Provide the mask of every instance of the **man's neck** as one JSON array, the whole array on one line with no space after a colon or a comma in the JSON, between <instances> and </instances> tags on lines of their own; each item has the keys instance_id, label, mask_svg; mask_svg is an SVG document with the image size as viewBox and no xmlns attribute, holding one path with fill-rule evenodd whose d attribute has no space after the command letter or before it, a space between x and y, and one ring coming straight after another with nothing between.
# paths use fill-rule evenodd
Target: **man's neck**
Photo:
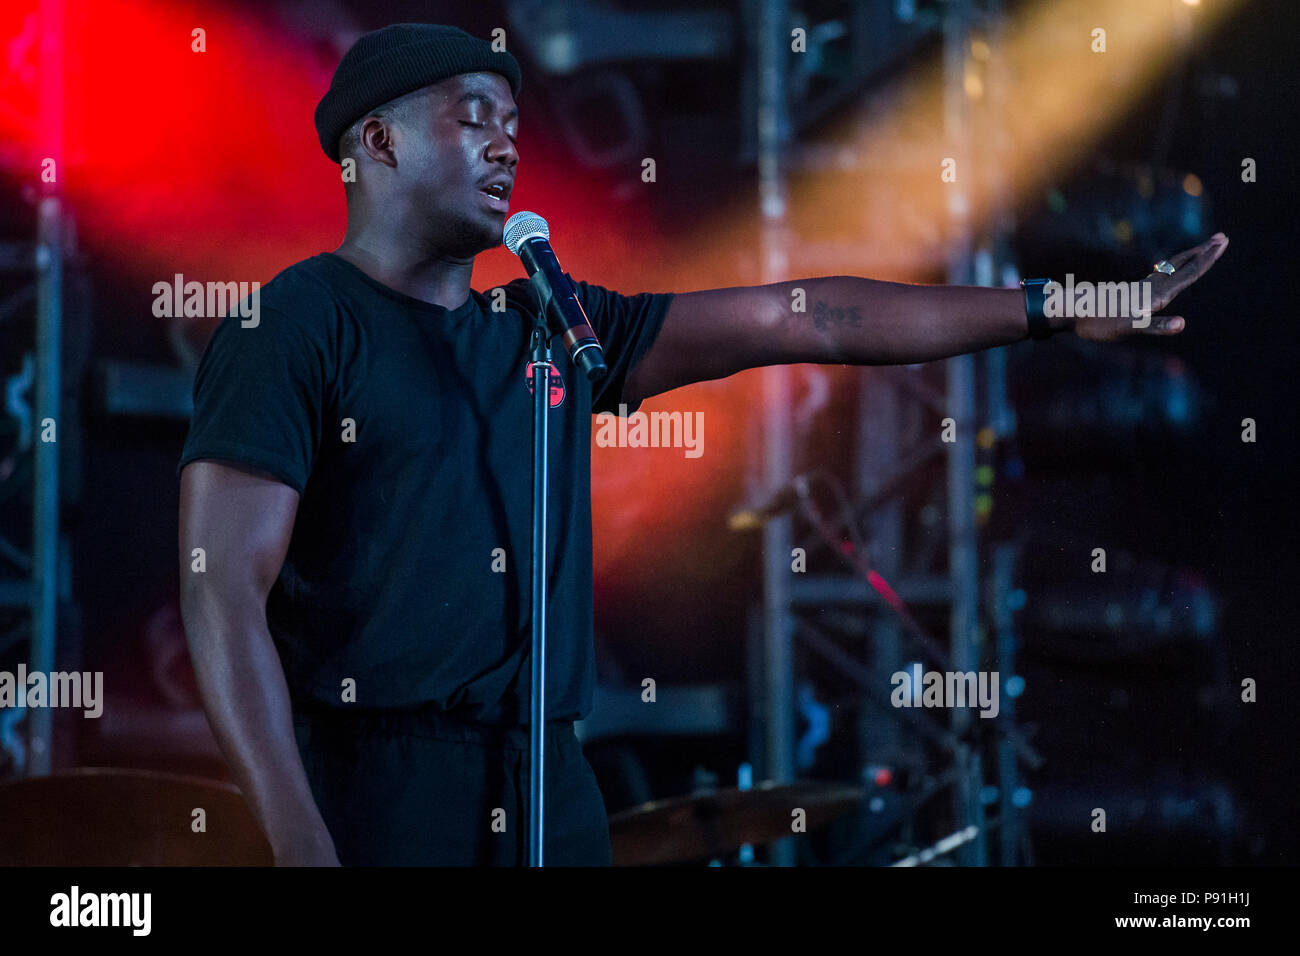
<instances>
[{"instance_id":1,"label":"man's neck","mask_svg":"<svg viewBox=\"0 0 1300 956\"><path fill-rule=\"evenodd\" d=\"M464 304L469 297L473 258L449 257L431 253L415 240L404 240L390 231L380 233L354 229L350 226L342 244L333 252L382 284L394 290L425 302L453 310Z\"/></svg>"}]
</instances>

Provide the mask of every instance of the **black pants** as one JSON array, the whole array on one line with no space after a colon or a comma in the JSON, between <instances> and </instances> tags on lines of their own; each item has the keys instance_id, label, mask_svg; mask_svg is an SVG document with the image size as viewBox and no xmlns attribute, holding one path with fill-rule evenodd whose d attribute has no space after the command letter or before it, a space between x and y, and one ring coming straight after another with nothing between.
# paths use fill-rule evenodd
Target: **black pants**
<instances>
[{"instance_id":1,"label":"black pants","mask_svg":"<svg viewBox=\"0 0 1300 956\"><path fill-rule=\"evenodd\" d=\"M529 791L527 728L505 730L460 722L437 714L344 712L295 713L295 733L310 785L343 865L454 866L520 866L527 863L526 831ZM610 865L610 839L603 799L570 722L552 722L546 732L543 863L549 866Z\"/></svg>"}]
</instances>

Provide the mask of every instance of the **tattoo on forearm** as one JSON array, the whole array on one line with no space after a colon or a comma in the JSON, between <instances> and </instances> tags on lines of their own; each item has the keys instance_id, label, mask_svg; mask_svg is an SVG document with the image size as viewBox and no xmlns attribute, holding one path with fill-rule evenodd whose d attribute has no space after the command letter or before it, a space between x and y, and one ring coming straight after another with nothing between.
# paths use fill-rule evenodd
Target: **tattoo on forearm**
<instances>
[{"instance_id":1,"label":"tattoo on forearm","mask_svg":"<svg viewBox=\"0 0 1300 956\"><path fill-rule=\"evenodd\" d=\"M823 300L818 300L813 311L813 321L816 328L820 331L824 331L832 325L860 328L861 317L858 306L846 307L833 306Z\"/></svg>"}]
</instances>

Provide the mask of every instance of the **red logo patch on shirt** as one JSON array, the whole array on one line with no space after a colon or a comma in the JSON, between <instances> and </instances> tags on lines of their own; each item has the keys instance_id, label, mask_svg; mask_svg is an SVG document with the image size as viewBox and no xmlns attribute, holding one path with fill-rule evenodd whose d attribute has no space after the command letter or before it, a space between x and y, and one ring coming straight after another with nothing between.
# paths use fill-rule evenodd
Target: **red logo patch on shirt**
<instances>
[{"instance_id":1,"label":"red logo patch on shirt","mask_svg":"<svg viewBox=\"0 0 1300 956\"><path fill-rule=\"evenodd\" d=\"M550 390L549 403L551 408L556 408L562 403L565 395L564 383L556 366L552 364L549 375L549 386ZM534 364L530 361L527 365L526 372L526 385L530 395L534 392L533 373Z\"/></svg>"}]
</instances>

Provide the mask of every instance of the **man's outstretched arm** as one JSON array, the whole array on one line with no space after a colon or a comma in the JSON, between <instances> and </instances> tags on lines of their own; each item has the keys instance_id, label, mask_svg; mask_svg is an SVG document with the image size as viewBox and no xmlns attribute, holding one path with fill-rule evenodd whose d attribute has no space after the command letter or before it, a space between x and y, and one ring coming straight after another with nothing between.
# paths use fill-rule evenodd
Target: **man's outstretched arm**
<instances>
[{"instance_id":1,"label":"man's outstretched arm","mask_svg":"<svg viewBox=\"0 0 1300 956\"><path fill-rule=\"evenodd\" d=\"M180 532L181 608L188 644L208 720L237 782L270 841L277 865L338 865L334 844L314 801L296 744L289 695L282 666L268 630L265 614L266 598L279 573L293 530L299 495L286 484L212 461L200 460L187 465L181 473ZM205 571L192 570L193 550L203 548Z\"/></svg>"},{"instance_id":2,"label":"man's outstretched arm","mask_svg":"<svg viewBox=\"0 0 1300 956\"><path fill-rule=\"evenodd\" d=\"M652 347L632 371L626 389L629 398L641 399L695 382L721 378L749 368L794 363L877 365L920 363L1016 342L1028 336L1024 294L1022 290L967 286L916 285L853 277L822 277L759 286L709 290L675 295ZM1150 282L1152 311L1162 311L1177 294L1206 272L1224 251L1228 240L1217 237L1171 258L1175 274L1154 273L1141 281ZM1102 341L1136 333L1175 335L1186 325L1181 316L1153 317L1146 328L1136 328L1132 316L1051 319L1054 328L1068 329L1085 338Z\"/></svg>"}]
</instances>

